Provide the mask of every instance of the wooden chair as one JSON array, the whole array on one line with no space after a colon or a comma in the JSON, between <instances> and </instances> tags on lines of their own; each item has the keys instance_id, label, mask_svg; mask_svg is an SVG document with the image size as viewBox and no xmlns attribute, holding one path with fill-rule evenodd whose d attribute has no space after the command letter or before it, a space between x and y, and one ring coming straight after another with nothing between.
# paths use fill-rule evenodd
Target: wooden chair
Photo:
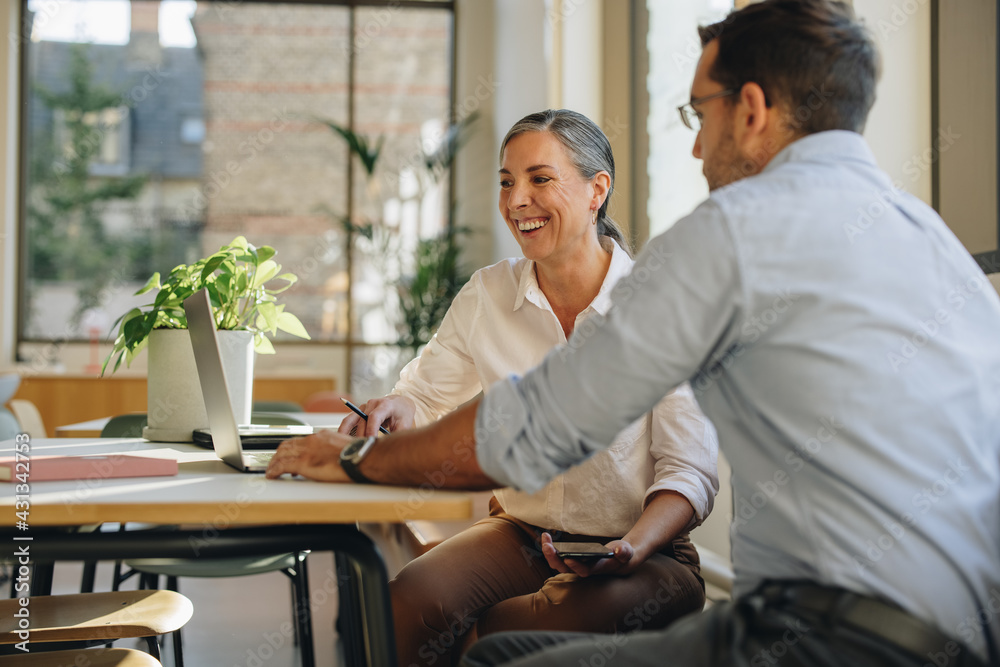
<instances>
[{"instance_id":1,"label":"wooden chair","mask_svg":"<svg viewBox=\"0 0 1000 667\"><path fill-rule=\"evenodd\" d=\"M160 662L150 655L137 650L120 648L91 648L93 649L65 650L36 653L27 653L22 655L0 656L0 667L66 667L80 665L91 667L162 667Z\"/></svg>"},{"instance_id":2,"label":"wooden chair","mask_svg":"<svg viewBox=\"0 0 1000 667\"><path fill-rule=\"evenodd\" d=\"M178 631L192 617L193 607L188 598L174 591L147 590L61 595L31 596L27 607L31 646L40 643L73 642L93 646L127 638L145 638L151 656L159 661L158 636ZM2 599L0 603L0 645L14 645L26 640L20 633L18 612L22 609L19 599Z\"/></svg>"},{"instance_id":3,"label":"wooden chair","mask_svg":"<svg viewBox=\"0 0 1000 667\"><path fill-rule=\"evenodd\" d=\"M46 438L47 434L42 417L36 406L31 401L23 399L11 399L8 405L11 411L21 426L22 430L27 433L33 438Z\"/></svg>"},{"instance_id":4,"label":"wooden chair","mask_svg":"<svg viewBox=\"0 0 1000 667\"><path fill-rule=\"evenodd\" d=\"M21 427L15 416L4 406L13 396L16 392L20 384L20 376L16 373L0 374L0 440L5 440L13 438L19 433L22 432Z\"/></svg>"}]
</instances>

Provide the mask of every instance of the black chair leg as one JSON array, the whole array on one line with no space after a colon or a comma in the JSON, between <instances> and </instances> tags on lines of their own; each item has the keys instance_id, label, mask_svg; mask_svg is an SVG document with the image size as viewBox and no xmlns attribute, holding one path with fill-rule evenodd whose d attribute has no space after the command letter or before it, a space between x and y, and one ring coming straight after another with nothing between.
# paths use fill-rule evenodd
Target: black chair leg
<instances>
[{"instance_id":1,"label":"black chair leg","mask_svg":"<svg viewBox=\"0 0 1000 667\"><path fill-rule=\"evenodd\" d=\"M354 639L362 634L362 616L361 611L355 603L358 599L357 578L352 571L353 567L349 559L339 553L335 553L335 566L338 583L338 615L336 626L343 648L345 665L364 664L366 657L360 654Z\"/></svg>"},{"instance_id":2,"label":"black chair leg","mask_svg":"<svg viewBox=\"0 0 1000 667\"><path fill-rule=\"evenodd\" d=\"M315 661L308 573L305 554L299 552L296 559L297 565L293 568L283 570L284 574L290 578L292 587L293 644L298 645L300 652L302 667L314 667Z\"/></svg>"},{"instance_id":3,"label":"black chair leg","mask_svg":"<svg viewBox=\"0 0 1000 667\"><path fill-rule=\"evenodd\" d=\"M139 581L139 589L144 590L158 590L159 586L159 576L151 573L141 573Z\"/></svg>"},{"instance_id":4,"label":"black chair leg","mask_svg":"<svg viewBox=\"0 0 1000 667\"><path fill-rule=\"evenodd\" d=\"M298 575L295 579L297 616L299 620L299 646L302 659L302 667L314 667L315 663L314 644L312 628L311 603L309 588L308 568L304 554L299 561L297 571Z\"/></svg>"},{"instance_id":5,"label":"black chair leg","mask_svg":"<svg viewBox=\"0 0 1000 667\"><path fill-rule=\"evenodd\" d=\"M111 591L118 591L120 585L124 580L122 577L122 560L116 560L113 567Z\"/></svg>"},{"instance_id":6,"label":"black chair leg","mask_svg":"<svg viewBox=\"0 0 1000 667\"><path fill-rule=\"evenodd\" d=\"M97 561L85 561L83 565L80 593L89 593L93 592L96 575Z\"/></svg>"},{"instance_id":7,"label":"black chair leg","mask_svg":"<svg viewBox=\"0 0 1000 667\"><path fill-rule=\"evenodd\" d=\"M35 562L31 565L30 584L30 593L32 596L43 595L51 595L53 579L54 562Z\"/></svg>"},{"instance_id":8,"label":"black chair leg","mask_svg":"<svg viewBox=\"0 0 1000 667\"><path fill-rule=\"evenodd\" d=\"M158 641L158 636L154 635L155 636L145 637L148 649L148 653L154 658L159 661L161 660L161 656Z\"/></svg>"},{"instance_id":9,"label":"black chair leg","mask_svg":"<svg viewBox=\"0 0 1000 667\"><path fill-rule=\"evenodd\" d=\"M175 667L183 667L182 636L180 627L173 634L174 659ZM179 593L179 586L178 577L173 575L166 576L166 589ZM157 580L159 576L153 575Z\"/></svg>"},{"instance_id":10,"label":"black chair leg","mask_svg":"<svg viewBox=\"0 0 1000 667\"><path fill-rule=\"evenodd\" d=\"M183 660L182 639L181 630L179 628L173 632L173 643L174 661L175 667L183 667Z\"/></svg>"}]
</instances>

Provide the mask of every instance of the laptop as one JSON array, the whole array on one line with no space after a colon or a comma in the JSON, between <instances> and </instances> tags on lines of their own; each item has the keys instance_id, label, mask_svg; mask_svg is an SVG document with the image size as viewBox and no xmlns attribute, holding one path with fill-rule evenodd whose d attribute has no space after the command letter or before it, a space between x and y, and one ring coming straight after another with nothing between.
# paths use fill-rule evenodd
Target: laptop
<instances>
[{"instance_id":1,"label":"laptop","mask_svg":"<svg viewBox=\"0 0 1000 667\"><path fill-rule=\"evenodd\" d=\"M240 427L236 422L225 375L210 301L207 291L202 289L189 297L184 303L191 343L210 427L196 432L196 436L209 437L217 456L227 464L243 472L264 472L275 448L283 441L289 438L314 433L314 427L306 425L264 425ZM254 452L244 453L243 438L252 443ZM260 449L268 446L272 449Z\"/></svg>"}]
</instances>

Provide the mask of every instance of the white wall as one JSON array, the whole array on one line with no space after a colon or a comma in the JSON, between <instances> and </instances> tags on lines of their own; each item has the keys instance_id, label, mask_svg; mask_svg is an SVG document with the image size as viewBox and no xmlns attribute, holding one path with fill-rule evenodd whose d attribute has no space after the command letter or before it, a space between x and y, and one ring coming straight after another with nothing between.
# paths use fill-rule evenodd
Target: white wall
<instances>
[{"instance_id":1,"label":"white wall","mask_svg":"<svg viewBox=\"0 0 1000 667\"><path fill-rule=\"evenodd\" d=\"M882 55L883 71L877 90L877 98L864 134L880 166L903 188L929 204L931 200L931 174L929 168L913 168L924 163L920 157L931 145L931 75L930 0L912 0L903 3L897 0L854 0L855 10L872 32Z\"/></svg>"},{"instance_id":2,"label":"white wall","mask_svg":"<svg viewBox=\"0 0 1000 667\"><path fill-rule=\"evenodd\" d=\"M495 16L493 39L493 67L503 92L495 97L494 113L496 122L494 127L495 149L491 154L492 163L488 172L493 176L492 191L494 196L492 261L498 261L502 258L521 255L520 249L500 216L496 204L498 197L497 157L500 144L510 126L528 113L547 108L549 100L548 79L546 51L548 22L546 14L546 3L535 0L494 0Z\"/></svg>"},{"instance_id":3,"label":"white wall","mask_svg":"<svg viewBox=\"0 0 1000 667\"><path fill-rule=\"evenodd\" d=\"M647 87L650 99L650 113L647 126L650 144L648 171L650 195L647 205L650 237L659 235L692 210L708 196L708 188L701 171L702 163L691 155L696 133L681 123L676 107L690 100L690 89L696 65L702 50L696 27L724 18L731 3L714 0L648 0L649 16L649 34L647 38L649 53L649 72Z\"/></svg>"}]
</instances>

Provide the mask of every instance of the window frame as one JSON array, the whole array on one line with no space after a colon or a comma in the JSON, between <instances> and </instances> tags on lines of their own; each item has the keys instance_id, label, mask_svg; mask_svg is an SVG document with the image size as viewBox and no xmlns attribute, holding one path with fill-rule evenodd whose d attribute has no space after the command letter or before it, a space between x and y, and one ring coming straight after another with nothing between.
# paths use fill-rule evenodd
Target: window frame
<instances>
[{"instance_id":1,"label":"window frame","mask_svg":"<svg viewBox=\"0 0 1000 667\"><path fill-rule=\"evenodd\" d=\"M30 119L27 113L20 112L17 119L15 227L16 231L16 270L13 287L6 291L14 300L13 320L8 326L14 361L25 361L20 353L27 347L42 347L42 356L51 357L64 345L86 346L90 344L82 331L76 336L51 340L31 337L24 334L26 311L25 287L28 283L28 236L26 232L29 160L27 135ZM454 122L456 111L456 72L458 37L457 9L455 0L242 0L251 4L281 4L309 6L347 7L350 11L349 33L357 40L357 9L384 7L396 9L423 9L448 11L451 15L451 31L448 52L448 122ZM282 340L281 346L327 347L342 350L346 360L345 390L350 391L351 361L355 347L386 347L387 342L371 343L355 339L353 326L349 325L345 337L339 340L310 341ZM31 96L27 57L28 39L21 37L17 51L17 102L20 109ZM348 127L355 128L357 49L349 49L348 54ZM356 203L353 194L356 165L348 152L345 184L347 208L345 215L352 216ZM455 177L453 168L448 175L448 193L446 219L448 227L454 227ZM117 165L91 165L93 175L104 176L121 175L114 171ZM19 16L18 25L23 27L29 0L20 0L16 5ZM347 291L348 318L355 317L350 287ZM354 253L352 248L347 270L352 275ZM224 4L230 0L207 0Z\"/></svg>"}]
</instances>

